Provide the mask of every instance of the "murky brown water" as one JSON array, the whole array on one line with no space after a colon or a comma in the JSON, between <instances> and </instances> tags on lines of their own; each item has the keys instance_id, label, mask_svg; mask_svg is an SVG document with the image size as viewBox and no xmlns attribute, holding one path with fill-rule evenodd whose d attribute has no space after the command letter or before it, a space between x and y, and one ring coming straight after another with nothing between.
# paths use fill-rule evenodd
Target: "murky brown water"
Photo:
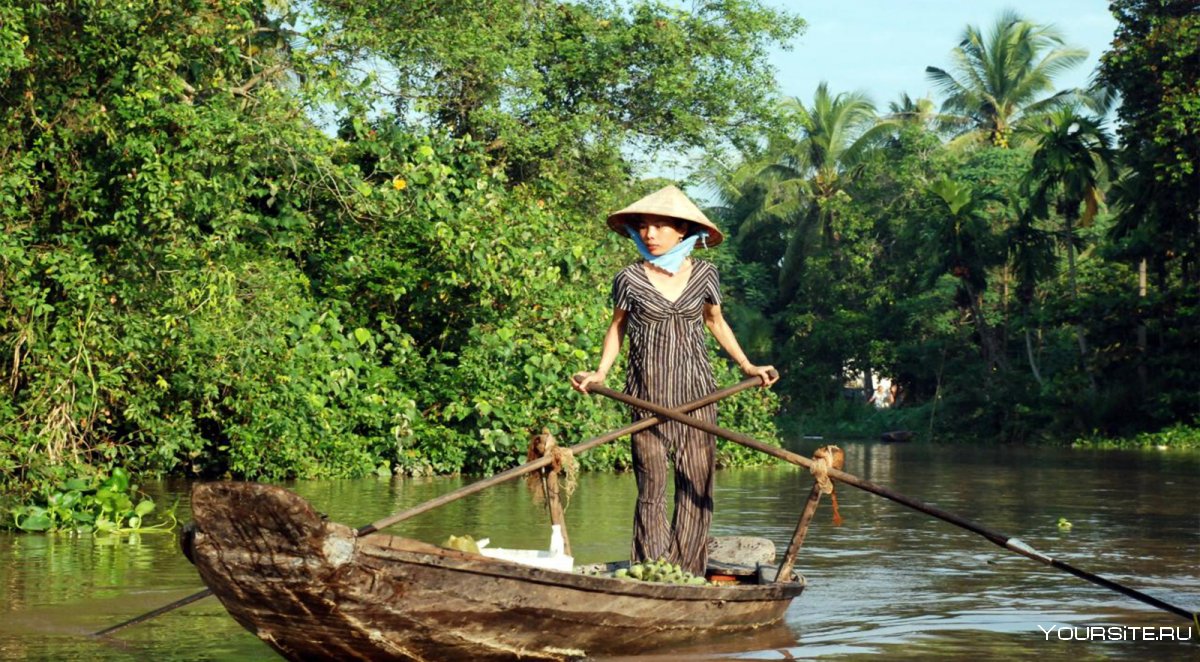
<instances>
[{"instance_id":1,"label":"murky brown water","mask_svg":"<svg viewBox=\"0 0 1200 662\"><path fill-rule=\"evenodd\" d=\"M797 566L811 586L789 609L784 627L733 643L738 659L853 658L881 655L889 658L1200 659L1200 640L1179 618L1006 551L977 536L875 496L842 485L838 493L844 525L834 528L824 501ZM964 448L910 444L843 443L849 472L1022 539L1044 553L1186 608L1200 611L1200 454L1009 448ZM146 535L136 538L0 535L0 659L176 660L272 660L275 654L232 621L212 597L122 632L115 640L101 642L85 635L193 593L203 587L170 536ZM719 472L714 535L759 535L773 539L782 552L812 480L791 466ZM548 530L544 513L531 506L523 487L515 482L478 494L394 527L391 532L435 543L452 533L491 538L496 547L545 547ZM617 559L627 553L634 489L632 476L584 475L566 516L578 562ZM357 526L459 487L465 479L313 481L292 486L333 518ZM1091 626L1111 638L1119 631L1126 641L1081 641ZM1128 640L1133 634L1163 636L1191 636L1190 642ZM687 651L663 651L661 659L702 657L707 646ZM161 485L160 501L186 487ZM1074 523L1069 532L1057 528L1059 517ZM807 455L815 441L793 446Z\"/></svg>"}]
</instances>

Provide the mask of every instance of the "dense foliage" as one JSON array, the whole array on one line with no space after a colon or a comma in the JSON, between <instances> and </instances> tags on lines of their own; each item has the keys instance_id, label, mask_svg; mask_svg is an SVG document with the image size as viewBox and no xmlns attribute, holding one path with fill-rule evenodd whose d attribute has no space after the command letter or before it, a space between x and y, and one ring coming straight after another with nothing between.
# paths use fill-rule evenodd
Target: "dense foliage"
<instances>
[{"instance_id":1,"label":"dense foliage","mask_svg":"<svg viewBox=\"0 0 1200 662\"><path fill-rule=\"evenodd\" d=\"M173 531L175 522L174 507L153 523L151 516L158 508L153 500L140 494L137 485L131 483L129 472L118 467L108 476L93 476L89 478L73 478L57 483L48 483L42 487L43 492L35 497L36 502L13 509L11 526L24 531L66 530L80 533L125 534Z\"/></svg>"},{"instance_id":2,"label":"dense foliage","mask_svg":"<svg viewBox=\"0 0 1200 662\"><path fill-rule=\"evenodd\" d=\"M139 472L271 479L380 473L491 472L522 460L530 433L547 426L565 441L578 441L626 421L622 408L571 392L567 376L595 365L607 317L610 274L633 257L627 243L604 231L598 212L639 193L618 147L637 139L665 148L700 146L738 134L746 123L766 123L771 80L764 63L765 47L798 31L801 23L747 0L715 2L692 14L653 3L440 2L424 15L341 2L28 0L0 8L0 226L0 347L7 360L0 389L0 490L11 500L36 502L19 520L25 528L70 525L53 508L99 466ZM773 395L759 391L725 410L724 423L773 437ZM581 458L592 469L628 466L628 447L611 445ZM724 461L742 462L746 456L725 450ZM480 29L462 31L463 16Z\"/></svg>"},{"instance_id":3,"label":"dense foliage","mask_svg":"<svg viewBox=\"0 0 1200 662\"><path fill-rule=\"evenodd\" d=\"M666 154L704 154L707 165L692 181L707 184L729 243L713 253L728 291L727 315L752 359L776 364L785 413L808 432L910 429L927 438L1060 442L1155 433L1172 445L1194 443L1197 407L1194 365L1200 350L1200 197L1199 13L1191 0L1116 0L1119 28L1094 90L1058 90L1054 78L1083 57L1061 33L1007 12L986 30L971 26L928 71L944 99L899 98L885 114L866 96L822 83L810 100L777 100L766 52L800 32L803 22L758 0L712 0L686 8L652 0L353 2L341 0L13 0L0 7L0 418L0 492L8 526L137 528L146 513L125 473L261 478L497 471L521 461L530 434L544 427L571 443L624 423L622 408L571 392L567 376L595 366L608 317L610 276L634 257L628 242L604 229L602 215L665 183L638 179L639 161ZM773 440L777 395L755 390L722 406L722 424ZM628 447L613 443L580 458L587 469L628 467ZM889 410L865 405L877 376L899 386ZM744 448L721 446L723 466L756 461ZM740 379L713 345L719 383ZM1102 114L1112 98L1121 98L1115 135Z\"/></svg>"},{"instance_id":4,"label":"dense foliage","mask_svg":"<svg viewBox=\"0 0 1200 662\"><path fill-rule=\"evenodd\" d=\"M1101 73L1109 86L1085 90L1056 89L1054 77L1084 57L1057 32L1012 13L1003 13L988 30L968 25L957 48L949 49L950 67L928 66L929 77L945 95L939 112L933 100L903 97L881 116L868 98L819 86L811 101L788 99L779 110L790 126L705 173L740 261L739 299L762 302L757 312L746 316L785 373L795 377L781 385L788 417L809 432L875 434L902 428L936 439L1066 442L1075 438L1121 437L1175 426L1162 443L1180 445L1197 419L1195 357L1200 355L1200 285L1196 270L1200 176L1197 5L1196 1L1114 2L1120 26ZM882 376L898 386L891 409L877 411L863 405ZM1122 99L1119 142L1101 114L1114 96Z\"/></svg>"}]
</instances>

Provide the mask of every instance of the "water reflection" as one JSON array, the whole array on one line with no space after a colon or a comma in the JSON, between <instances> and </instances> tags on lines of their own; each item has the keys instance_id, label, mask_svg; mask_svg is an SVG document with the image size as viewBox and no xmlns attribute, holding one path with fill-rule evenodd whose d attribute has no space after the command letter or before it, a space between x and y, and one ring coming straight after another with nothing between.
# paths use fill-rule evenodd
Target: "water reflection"
<instances>
[{"instance_id":1,"label":"water reflection","mask_svg":"<svg viewBox=\"0 0 1200 662\"><path fill-rule=\"evenodd\" d=\"M1181 620L1001 549L977 536L875 496L840 485L838 492L844 524L834 528L826 502L818 512L797 565L811 586L787 613L785 627L727 643L745 659L967 656L1069 659L1096 657L1173 659L1195 655L1197 643L1048 641L1038 626L1081 624L1160 626L1183 625ZM1022 539L1045 553L1185 607L1200 608L1200 498L1195 487L1200 455L1150 452L1090 452L1000 447L964 448L911 444L843 443L849 472ZM144 535L139 538L0 535L0 659L192 660L271 660L275 654L234 623L215 601L209 599L122 632L115 642L98 642L83 635L178 599L200 588L195 572L180 555L171 536ZM813 479L790 465L718 472L714 534L768 536L782 551L790 537ZM490 537L498 547L545 547L548 539L548 521L520 484L511 482L396 525L389 532L439 544L451 533ZM628 550L634 494L633 476L584 474L567 510L572 546L580 563L621 558ZM471 478L302 482L290 486L334 519L357 527L470 483ZM186 485L157 485L162 501L181 493L180 518L187 519ZM699 658L700 650L664 651L662 659ZM792 449L809 455L816 445L807 440ZM1068 532L1056 527L1060 517L1075 524Z\"/></svg>"}]
</instances>

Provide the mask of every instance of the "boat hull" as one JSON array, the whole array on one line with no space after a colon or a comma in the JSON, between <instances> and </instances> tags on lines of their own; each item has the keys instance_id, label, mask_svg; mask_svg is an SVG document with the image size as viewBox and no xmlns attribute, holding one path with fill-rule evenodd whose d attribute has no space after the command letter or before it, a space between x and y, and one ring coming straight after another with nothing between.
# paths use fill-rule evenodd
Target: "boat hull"
<instances>
[{"instance_id":1,"label":"boat hull","mask_svg":"<svg viewBox=\"0 0 1200 662\"><path fill-rule=\"evenodd\" d=\"M438 547L405 538L379 534L357 537L351 528L322 519L304 499L282 488L248 483L208 483L193 490L194 531L187 546L201 576L235 619L288 659L430 660L435 659L558 659L635 654L693 644L700 638L736 635L778 624L791 600L803 591L803 581L757 586L681 586L632 581L539 569Z\"/></svg>"}]
</instances>

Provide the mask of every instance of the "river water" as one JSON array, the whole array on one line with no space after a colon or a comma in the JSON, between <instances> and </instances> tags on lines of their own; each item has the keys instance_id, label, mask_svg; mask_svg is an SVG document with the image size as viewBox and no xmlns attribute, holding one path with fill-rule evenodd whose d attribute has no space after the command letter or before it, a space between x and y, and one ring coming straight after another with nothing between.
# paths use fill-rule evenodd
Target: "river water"
<instances>
[{"instance_id":1,"label":"river water","mask_svg":"<svg viewBox=\"0 0 1200 662\"><path fill-rule=\"evenodd\" d=\"M796 566L810 586L787 612L785 627L738 641L734 659L982 658L1101 659L1200 659L1200 640L1185 620L994 546L983 538L881 498L843 485L837 490L843 525L832 526L828 500L823 501ZM846 471L1022 540L1048 555L1191 610L1200 610L1200 454L1174 451L1084 451L1060 449L845 442ZM196 592L203 587L170 534L123 537L0 534L0 658L43 660L274 660L275 654L231 619L211 597L99 641L86 635ZM782 554L812 482L806 473L789 465L718 472L713 535L756 535L772 539ZM438 544L450 534L490 537L494 547L545 548L549 534L545 512L532 506L523 485L517 482L495 487L393 527L389 532ZM627 554L635 489L632 475L582 475L566 516L577 563L618 559ZM333 518L356 527L455 489L472 478L303 482L289 486ZM187 520L186 484L164 484L150 487L160 503L180 498L180 518ZM705 658L703 643L689 651L663 651L657 659ZM802 441L788 447L809 455L818 442ZM1061 517L1073 523L1068 531L1057 526Z\"/></svg>"}]
</instances>

